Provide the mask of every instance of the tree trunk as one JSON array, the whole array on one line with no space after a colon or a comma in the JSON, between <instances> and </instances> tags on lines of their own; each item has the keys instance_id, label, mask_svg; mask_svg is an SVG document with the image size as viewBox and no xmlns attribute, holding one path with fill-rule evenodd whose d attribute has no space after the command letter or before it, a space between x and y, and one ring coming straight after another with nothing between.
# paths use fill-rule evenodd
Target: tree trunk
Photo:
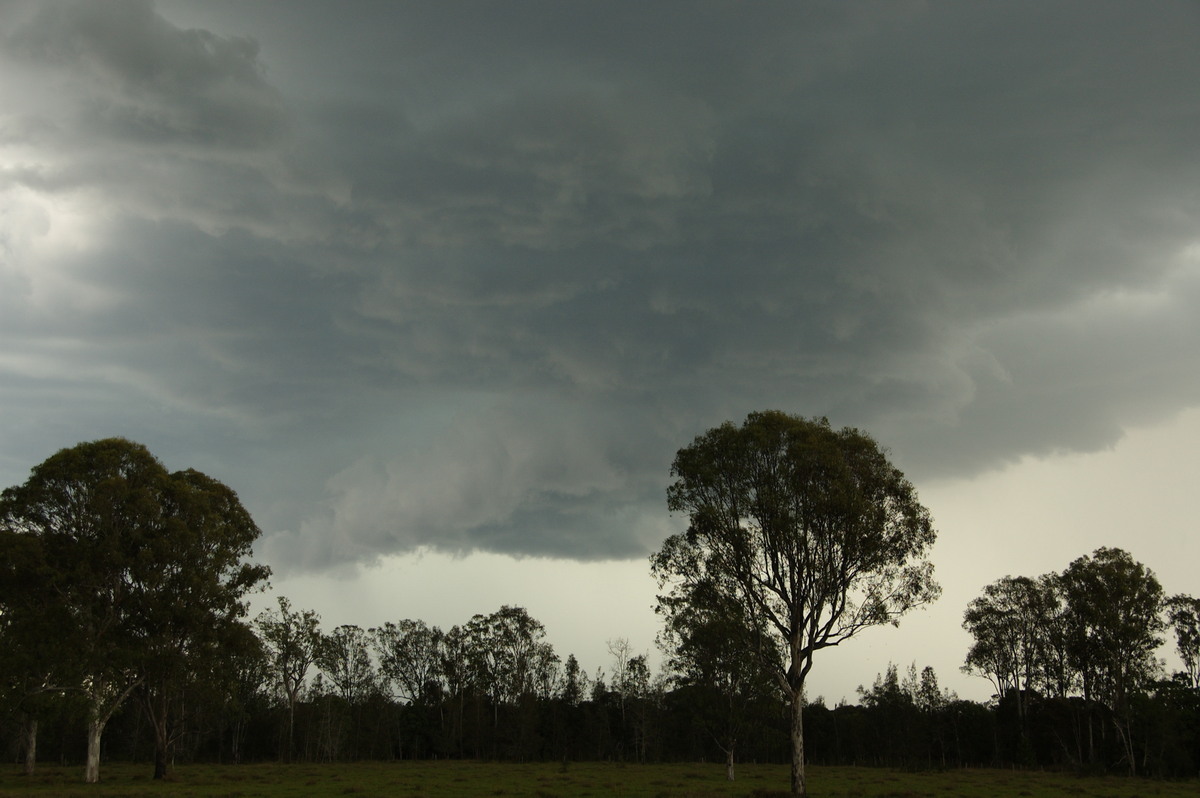
<instances>
[{"instance_id":1,"label":"tree trunk","mask_svg":"<svg viewBox=\"0 0 1200 798\"><path fill-rule=\"evenodd\" d=\"M166 745L156 745L154 765L154 773L153 778L156 780L162 780L166 778L168 766L168 759Z\"/></svg>"},{"instance_id":2,"label":"tree trunk","mask_svg":"<svg viewBox=\"0 0 1200 798\"><path fill-rule=\"evenodd\" d=\"M36 716L28 715L26 719L25 729L24 750L24 758L23 771L26 776L31 776L35 773L36 763L38 722Z\"/></svg>"},{"instance_id":3,"label":"tree trunk","mask_svg":"<svg viewBox=\"0 0 1200 798\"><path fill-rule=\"evenodd\" d=\"M792 752L791 785L792 796L799 798L807 795L804 757L803 714L804 694L802 688L795 688L791 696L792 706L791 730Z\"/></svg>"},{"instance_id":4,"label":"tree trunk","mask_svg":"<svg viewBox=\"0 0 1200 798\"><path fill-rule=\"evenodd\" d=\"M1114 714L1113 718L1113 722L1119 737L1125 757L1128 761L1129 775L1132 777L1137 775L1136 760L1136 754L1133 745L1131 723L1123 727L1120 717Z\"/></svg>"},{"instance_id":5,"label":"tree trunk","mask_svg":"<svg viewBox=\"0 0 1200 798\"><path fill-rule=\"evenodd\" d=\"M106 721L93 718L88 722L87 735L87 748L85 772L85 783L97 783L99 779L100 753L101 738Z\"/></svg>"},{"instance_id":6,"label":"tree trunk","mask_svg":"<svg viewBox=\"0 0 1200 798\"><path fill-rule=\"evenodd\" d=\"M726 751L727 780L731 782L735 781L735 770L734 749L734 745L730 744Z\"/></svg>"},{"instance_id":7,"label":"tree trunk","mask_svg":"<svg viewBox=\"0 0 1200 798\"><path fill-rule=\"evenodd\" d=\"M100 747L102 734L107 722L121 705L138 686L140 682L136 680L131 682L120 692L114 695L106 703L104 695L107 689L104 681L100 680L93 687L94 692L90 696L87 731L87 756L85 770L85 782L94 783L99 781Z\"/></svg>"},{"instance_id":8,"label":"tree trunk","mask_svg":"<svg viewBox=\"0 0 1200 798\"><path fill-rule=\"evenodd\" d=\"M294 735L296 698L295 694L289 693L288 718L288 729L286 747L284 754L284 761L290 764L293 760L294 752Z\"/></svg>"},{"instance_id":9,"label":"tree trunk","mask_svg":"<svg viewBox=\"0 0 1200 798\"><path fill-rule=\"evenodd\" d=\"M153 729L155 746L153 779L162 780L166 778L171 744L171 733L168 703L165 698L165 689L155 690L147 685L141 695L142 704L145 714Z\"/></svg>"}]
</instances>

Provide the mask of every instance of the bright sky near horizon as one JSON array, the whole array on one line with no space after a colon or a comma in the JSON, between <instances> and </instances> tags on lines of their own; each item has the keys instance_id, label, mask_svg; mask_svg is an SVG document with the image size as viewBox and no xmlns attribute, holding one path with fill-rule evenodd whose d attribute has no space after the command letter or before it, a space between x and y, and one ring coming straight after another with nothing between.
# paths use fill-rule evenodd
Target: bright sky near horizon
<instances>
[{"instance_id":1,"label":"bright sky near horizon","mask_svg":"<svg viewBox=\"0 0 1200 798\"><path fill-rule=\"evenodd\" d=\"M685 522L666 513L665 494L673 452L713 425L770 407L869 430L915 483L941 534L934 553L944 597L895 629L871 630L817 660L809 692L836 702L892 663L934 666L944 684L973 699L987 696L987 682L958 674L968 641L959 626L964 605L996 577L1054 571L1100 546L1122 546L1157 572L1167 591L1199 594L1193 496L1200 474L1200 87L1200 7L1188 2L528 2L383 3L0 0L0 486L21 483L33 465L75 442L121 435L145 444L172 469L196 467L234 487L265 531L257 555L274 569L275 591L321 613L327 625L421 618L447 627L506 603L524 606L545 625L558 652L607 669L606 640L625 636L639 652L655 647L648 554Z\"/></svg>"}]
</instances>

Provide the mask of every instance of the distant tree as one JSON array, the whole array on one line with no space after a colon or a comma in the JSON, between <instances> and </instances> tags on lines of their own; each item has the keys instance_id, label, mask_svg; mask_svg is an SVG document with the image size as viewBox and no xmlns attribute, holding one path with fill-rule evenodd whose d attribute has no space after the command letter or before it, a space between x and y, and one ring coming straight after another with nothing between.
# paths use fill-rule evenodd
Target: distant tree
<instances>
[{"instance_id":1,"label":"distant tree","mask_svg":"<svg viewBox=\"0 0 1200 798\"><path fill-rule=\"evenodd\" d=\"M1162 642L1160 634L1166 626L1162 617L1163 591L1154 573L1121 549L1099 548L1091 555L1074 560L1061 575L1061 588L1069 612L1068 645L1073 667L1079 674L1086 702L1101 702L1109 709L1116 730L1125 749L1125 757L1131 774L1136 772L1136 758L1133 745L1130 706L1131 695L1147 686L1157 675L1158 664L1154 652Z\"/></svg>"},{"instance_id":2,"label":"distant tree","mask_svg":"<svg viewBox=\"0 0 1200 798\"><path fill-rule=\"evenodd\" d=\"M465 708L468 695L476 691L475 670L472 666L472 644L467 630L456 624L446 631L441 640L439 670L445 682L447 695L453 700L451 719L453 738L456 744L455 748L458 754L464 753L464 738Z\"/></svg>"},{"instance_id":3,"label":"distant tree","mask_svg":"<svg viewBox=\"0 0 1200 798\"><path fill-rule=\"evenodd\" d=\"M379 692L379 681L371 658L369 632L356 625L340 625L328 634L321 634L316 647L315 661L323 677L322 685L330 688L328 693L319 696L319 706L321 710L320 743L322 754L327 758L336 758L344 749L356 758L361 738L359 731L365 701Z\"/></svg>"},{"instance_id":4,"label":"distant tree","mask_svg":"<svg viewBox=\"0 0 1200 798\"><path fill-rule=\"evenodd\" d=\"M595 676L590 679L591 688L588 699L595 703L602 702L609 692L603 669L602 667L597 667Z\"/></svg>"},{"instance_id":5,"label":"distant tree","mask_svg":"<svg viewBox=\"0 0 1200 798\"><path fill-rule=\"evenodd\" d=\"M737 607L725 607L723 603L735 600L731 596L713 592L714 582L700 579L691 586L691 592L661 598L658 611L667 618L657 643L665 653L676 684L695 698L687 704L698 726L705 730L725 756L727 780L734 781L738 746L750 726L760 726L755 708L764 700L777 699L779 694L773 675L782 670L782 654L774 652L775 665L764 669L761 657L747 656L741 643L743 630L729 628L729 624L739 622L744 616ZM764 628L757 633L764 645L771 645L774 639Z\"/></svg>"},{"instance_id":6,"label":"distant tree","mask_svg":"<svg viewBox=\"0 0 1200 798\"><path fill-rule=\"evenodd\" d=\"M534 696L539 700L549 700L561 691L563 670L559 656L555 653L551 644L546 643L538 647L533 660L534 688Z\"/></svg>"},{"instance_id":7,"label":"distant tree","mask_svg":"<svg viewBox=\"0 0 1200 798\"><path fill-rule=\"evenodd\" d=\"M221 705L223 718L230 731L228 741L230 753L235 763L240 763L243 759L251 725L269 703L272 686L266 647L262 640L252 629L248 629L248 635L243 646L237 646L231 653L230 660L226 665L226 677L219 700Z\"/></svg>"},{"instance_id":8,"label":"distant tree","mask_svg":"<svg viewBox=\"0 0 1200 798\"><path fill-rule=\"evenodd\" d=\"M369 649L370 638L367 632L357 625L340 625L328 634L322 634L317 644L315 662L346 704L354 704L376 686L376 676Z\"/></svg>"},{"instance_id":9,"label":"distant tree","mask_svg":"<svg viewBox=\"0 0 1200 798\"><path fill-rule=\"evenodd\" d=\"M944 766L947 759L947 742L943 727L943 714L959 700L954 693L940 689L935 670L929 665L918 671L914 661L902 679L896 664L890 663L884 673L878 674L870 688L858 687L861 705L865 712L871 740L866 747L875 762L897 765L932 767L936 761Z\"/></svg>"},{"instance_id":10,"label":"distant tree","mask_svg":"<svg viewBox=\"0 0 1200 798\"><path fill-rule=\"evenodd\" d=\"M620 711L620 722L623 730L626 724L626 700L630 693L628 664L633 655L633 649L628 639L623 637L606 640L606 647L612 659L612 676L609 688L617 698Z\"/></svg>"},{"instance_id":11,"label":"distant tree","mask_svg":"<svg viewBox=\"0 0 1200 798\"><path fill-rule=\"evenodd\" d=\"M590 681L586 673L580 666L574 654L569 654L565 663L561 696L564 702L573 707L579 705L588 694Z\"/></svg>"},{"instance_id":12,"label":"distant tree","mask_svg":"<svg viewBox=\"0 0 1200 798\"><path fill-rule=\"evenodd\" d=\"M897 665L889 662L886 672L877 675L871 687L867 689L860 685L857 690L860 696L860 704L867 710L869 743L867 747L874 764L894 766L900 766L910 762L913 751L913 739L916 733L916 711L912 691L915 672L911 671L906 679L901 679Z\"/></svg>"},{"instance_id":13,"label":"distant tree","mask_svg":"<svg viewBox=\"0 0 1200 798\"><path fill-rule=\"evenodd\" d=\"M278 611L267 611L260 614L255 622L266 648L270 674L281 691L288 706L288 724L284 759L288 761L294 756L295 710L309 670L315 663L321 639L320 616L312 610L292 610L290 601L281 595L278 599Z\"/></svg>"},{"instance_id":14,"label":"distant tree","mask_svg":"<svg viewBox=\"0 0 1200 798\"><path fill-rule=\"evenodd\" d=\"M757 656L764 668L770 669L791 705L792 794L806 795L803 732L804 685L817 650L836 645L867 627L897 621L906 611L935 599L939 592L927 556L936 536L927 510L918 502L915 490L870 436L853 429L833 430L825 419L814 421L772 411L752 413L740 428L728 423L709 431L678 452L672 468L673 483L668 490L668 508L689 514L688 531L670 537L652 558L652 569L666 592L658 603L668 618L690 600L714 598L714 610L731 613L727 625L749 656Z\"/></svg>"},{"instance_id":15,"label":"distant tree","mask_svg":"<svg viewBox=\"0 0 1200 798\"><path fill-rule=\"evenodd\" d=\"M898 666L890 662L883 674L877 674L871 688L867 689L860 685L857 689L862 705L871 708L878 708L893 705L911 706L913 702L912 696L902 683L899 674Z\"/></svg>"},{"instance_id":16,"label":"distant tree","mask_svg":"<svg viewBox=\"0 0 1200 798\"><path fill-rule=\"evenodd\" d=\"M505 703L513 703L524 694L536 694L539 683L539 670L545 670L556 658L549 643L545 642L545 627L523 608L505 605L495 612L488 615L476 614L465 626L470 641L472 660L477 682L485 686L495 706Z\"/></svg>"},{"instance_id":17,"label":"distant tree","mask_svg":"<svg viewBox=\"0 0 1200 798\"><path fill-rule=\"evenodd\" d=\"M1057 572L1041 575L1037 580L1040 616L1039 620L1040 632L1039 645L1040 665L1039 684L1047 696L1064 699L1079 688L1079 675L1072 666L1069 637L1073 619L1062 589L1062 577Z\"/></svg>"},{"instance_id":18,"label":"distant tree","mask_svg":"<svg viewBox=\"0 0 1200 798\"><path fill-rule=\"evenodd\" d=\"M929 747L926 753L928 763L932 766L935 757L942 767L946 767L948 742L943 717L945 710L957 700L957 696L953 691L941 689L933 666L925 666L922 670L913 694L913 699L917 709L921 714L926 731Z\"/></svg>"},{"instance_id":19,"label":"distant tree","mask_svg":"<svg viewBox=\"0 0 1200 798\"><path fill-rule=\"evenodd\" d=\"M380 665L381 676L399 698L407 703L414 703L429 692L430 686L441 681L442 646L444 634L437 626L431 627L422 620L403 619L397 623L387 622L381 627L370 629L372 644Z\"/></svg>"},{"instance_id":20,"label":"distant tree","mask_svg":"<svg viewBox=\"0 0 1200 798\"><path fill-rule=\"evenodd\" d=\"M957 696L953 691L941 689L935 671L932 666L925 666L921 672L920 679L913 697L917 708L926 713L931 714L939 712L949 704L957 700Z\"/></svg>"},{"instance_id":21,"label":"distant tree","mask_svg":"<svg viewBox=\"0 0 1200 798\"><path fill-rule=\"evenodd\" d=\"M1024 577L1007 576L985 587L983 595L971 601L964 615L963 627L972 635L974 641L967 654L964 670L987 677L993 682L998 698L1013 697L1025 735L1026 698L1048 671L1048 622L1055 599L1046 582Z\"/></svg>"},{"instance_id":22,"label":"distant tree","mask_svg":"<svg viewBox=\"0 0 1200 798\"><path fill-rule=\"evenodd\" d=\"M646 654L633 655L626 663L622 684L622 699L624 707L622 723L628 734L635 760L643 763L647 761L653 732L654 718L663 688L662 679L656 679L651 672Z\"/></svg>"},{"instance_id":23,"label":"distant tree","mask_svg":"<svg viewBox=\"0 0 1200 798\"><path fill-rule=\"evenodd\" d=\"M1176 639L1176 650L1182 661L1187 682L1193 688L1200 688L1200 599L1181 594L1170 597L1166 603L1167 617Z\"/></svg>"}]
</instances>

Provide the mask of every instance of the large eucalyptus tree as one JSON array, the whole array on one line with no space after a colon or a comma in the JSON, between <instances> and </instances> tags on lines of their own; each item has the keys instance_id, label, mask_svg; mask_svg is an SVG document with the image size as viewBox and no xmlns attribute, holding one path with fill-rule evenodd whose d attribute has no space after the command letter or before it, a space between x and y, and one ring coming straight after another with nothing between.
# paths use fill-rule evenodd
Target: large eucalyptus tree
<instances>
[{"instance_id":1,"label":"large eucalyptus tree","mask_svg":"<svg viewBox=\"0 0 1200 798\"><path fill-rule=\"evenodd\" d=\"M156 734L156 777L164 776L172 726L178 718L177 694L189 684L220 678L221 662L232 641L244 636L245 594L266 578L269 569L249 563L250 546L260 532L232 490L195 470L171 473L144 447L120 437L65 448L34 468L26 483L5 490L0 498L0 542L18 552L25 561L22 592L6 591L4 611L16 636L28 646L23 664L44 689L83 697L87 730L86 781L98 781L102 733L111 716L137 690Z\"/></svg>"},{"instance_id":2,"label":"large eucalyptus tree","mask_svg":"<svg viewBox=\"0 0 1200 798\"><path fill-rule=\"evenodd\" d=\"M677 453L671 473L675 480L668 490L669 510L688 514L689 529L668 539L650 561L664 593L658 603L669 624L688 612L710 620L712 611L729 616L722 625L737 646L770 672L791 704L792 794L806 795L802 717L805 681L817 651L838 644L870 626L895 622L910 609L934 600L939 593L927 555L936 537L928 511L919 503L915 489L872 438L856 429L833 430L826 419L808 419L775 411L751 413L739 428L728 422L705 433ZM694 613L697 602L704 602L707 613Z\"/></svg>"}]
</instances>

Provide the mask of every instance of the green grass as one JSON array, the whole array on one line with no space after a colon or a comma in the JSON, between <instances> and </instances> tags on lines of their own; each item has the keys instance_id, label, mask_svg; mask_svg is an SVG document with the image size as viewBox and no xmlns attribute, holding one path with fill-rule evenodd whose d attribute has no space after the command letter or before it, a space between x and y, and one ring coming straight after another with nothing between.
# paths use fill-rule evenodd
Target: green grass
<instances>
[{"instance_id":1,"label":"green grass","mask_svg":"<svg viewBox=\"0 0 1200 798\"><path fill-rule=\"evenodd\" d=\"M445 798L478 798L491 797L572 798L623 796L630 798L720 798L728 795L767 798L787 795L789 772L785 765L739 765L737 782L725 782L723 765L713 764L622 765L609 763L533 764L502 764L440 761L428 762L329 764L186 765L178 767L168 780L156 783L150 777L151 765L103 764L100 785L82 784L82 767L41 766L33 777L26 777L12 764L0 772L0 798L23 796L54 796L60 798ZM906 798L1025 798L1069 797L1074 798L1192 798L1200 793L1200 781L1172 782L997 770L961 770L944 772L910 773L882 769L813 767L808 770L810 795L817 797Z\"/></svg>"}]
</instances>

